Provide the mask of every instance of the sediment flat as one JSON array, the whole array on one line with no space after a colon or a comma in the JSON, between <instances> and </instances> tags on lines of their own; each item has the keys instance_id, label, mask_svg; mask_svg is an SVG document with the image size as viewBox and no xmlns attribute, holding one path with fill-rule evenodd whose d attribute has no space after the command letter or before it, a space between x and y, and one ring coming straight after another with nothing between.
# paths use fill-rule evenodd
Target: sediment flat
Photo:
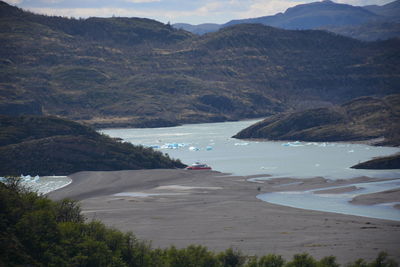
<instances>
[{"instance_id":1,"label":"sediment flat","mask_svg":"<svg viewBox=\"0 0 400 267\"><path fill-rule=\"evenodd\" d=\"M247 182L248 177L231 176L212 171L162 170L115 171L111 172L80 172L69 176L73 181L70 185L49 194L50 198L56 200L67 197L81 201L83 213L89 220L100 220L107 225L123 231L132 231L138 238L151 241L153 247L166 247L172 245L181 248L193 244L203 245L215 251L221 251L231 247L239 250L248 255L262 255L270 253L280 254L289 260L294 254L306 252L319 259L324 256L335 255L341 264L361 258L372 261L380 251L386 251L392 257L400 262L400 222L285 207L264 202L255 197L260 193L286 190L301 190L313 188L323 188L329 185L344 185L350 181L331 181L321 178L302 180L288 178L257 183ZM368 178L360 178L354 181L368 181Z\"/></svg>"},{"instance_id":2,"label":"sediment flat","mask_svg":"<svg viewBox=\"0 0 400 267\"><path fill-rule=\"evenodd\" d=\"M393 190L389 190L381 192L375 193L356 196L356 197L350 202L354 204L367 205L371 205L389 203L393 203L400 202L400 189L391 189ZM400 206L396 204L395 208L400 208Z\"/></svg>"}]
</instances>

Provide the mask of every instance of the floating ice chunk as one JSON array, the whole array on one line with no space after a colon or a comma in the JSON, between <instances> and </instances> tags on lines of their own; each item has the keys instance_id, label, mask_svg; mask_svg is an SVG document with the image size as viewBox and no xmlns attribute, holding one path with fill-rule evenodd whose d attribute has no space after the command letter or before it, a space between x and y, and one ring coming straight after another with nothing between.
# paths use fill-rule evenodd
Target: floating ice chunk
<instances>
[{"instance_id":1,"label":"floating ice chunk","mask_svg":"<svg viewBox=\"0 0 400 267\"><path fill-rule=\"evenodd\" d=\"M233 145L238 146L246 146L250 144L246 142L239 142L241 143L236 143Z\"/></svg>"},{"instance_id":2,"label":"floating ice chunk","mask_svg":"<svg viewBox=\"0 0 400 267\"><path fill-rule=\"evenodd\" d=\"M20 176L23 181L31 181L32 179L33 178L29 175L23 176L25 175L20 174L22 175Z\"/></svg>"},{"instance_id":3,"label":"floating ice chunk","mask_svg":"<svg viewBox=\"0 0 400 267\"><path fill-rule=\"evenodd\" d=\"M163 145L162 144L161 149L176 149L181 148L186 146L186 144L180 143L167 143Z\"/></svg>"},{"instance_id":4,"label":"floating ice chunk","mask_svg":"<svg viewBox=\"0 0 400 267\"><path fill-rule=\"evenodd\" d=\"M160 146L158 145L151 145L148 147L155 149L160 149Z\"/></svg>"},{"instance_id":5,"label":"floating ice chunk","mask_svg":"<svg viewBox=\"0 0 400 267\"><path fill-rule=\"evenodd\" d=\"M349 150L348 153L354 153L354 152L353 148L352 150Z\"/></svg>"},{"instance_id":6,"label":"floating ice chunk","mask_svg":"<svg viewBox=\"0 0 400 267\"><path fill-rule=\"evenodd\" d=\"M207 145L206 150L209 151L213 150L213 147L212 146L208 146Z\"/></svg>"},{"instance_id":7,"label":"floating ice chunk","mask_svg":"<svg viewBox=\"0 0 400 267\"><path fill-rule=\"evenodd\" d=\"M199 151L200 149L196 147L192 146L190 146L189 149L191 151Z\"/></svg>"},{"instance_id":8,"label":"floating ice chunk","mask_svg":"<svg viewBox=\"0 0 400 267\"><path fill-rule=\"evenodd\" d=\"M259 168L262 170L273 170L278 168L274 166L266 167L263 166Z\"/></svg>"},{"instance_id":9,"label":"floating ice chunk","mask_svg":"<svg viewBox=\"0 0 400 267\"><path fill-rule=\"evenodd\" d=\"M299 141L294 141L296 142L290 142L282 144L282 146L293 147L305 146Z\"/></svg>"}]
</instances>

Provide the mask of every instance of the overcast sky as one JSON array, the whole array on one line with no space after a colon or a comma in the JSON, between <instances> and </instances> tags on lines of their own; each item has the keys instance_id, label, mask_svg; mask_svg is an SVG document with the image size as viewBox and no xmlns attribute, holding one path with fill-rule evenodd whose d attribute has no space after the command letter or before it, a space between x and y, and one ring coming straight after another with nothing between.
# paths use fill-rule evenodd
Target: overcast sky
<instances>
[{"instance_id":1,"label":"overcast sky","mask_svg":"<svg viewBox=\"0 0 400 267\"><path fill-rule=\"evenodd\" d=\"M85 18L94 16L101 17L121 16L128 17L142 17L154 19L166 23L168 22L173 23L182 22L196 24L209 22L214 23L224 23L233 19L248 18L270 15L273 15L279 12L283 12L288 8L300 4L314 2L319 0L4 0L8 3L36 13L51 15L57 15L77 18L81 17ZM335 2L361 6L373 4L381 5L394 1L392 0L336 0Z\"/></svg>"}]
</instances>

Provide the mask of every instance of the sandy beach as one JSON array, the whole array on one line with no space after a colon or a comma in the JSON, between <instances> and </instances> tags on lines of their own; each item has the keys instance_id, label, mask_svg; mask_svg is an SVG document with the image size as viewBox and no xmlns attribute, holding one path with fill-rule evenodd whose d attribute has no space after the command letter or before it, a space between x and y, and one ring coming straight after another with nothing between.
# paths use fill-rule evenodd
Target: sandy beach
<instances>
[{"instance_id":1,"label":"sandy beach","mask_svg":"<svg viewBox=\"0 0 400 267\"><path fill-rule=\"evenodd\" d=\"M321 178L302 180L287 178L254 183L246 180L252 177L230 176L211 171L161 170L139 170L135 171L100 172L80 172L69 176L73 181L70 185L50 193L49 197L55 200L67 197L80 200L83 212L88 220L100 220L107 225L125 231L132 231L138 238L151 241L154 248L174 245L180 248L192 244L204 245L213 250L220 251L231 247L249 255L279 254L289 259L296 253L307 252L318 259L324 256L335 255L341 264L361 258L372 261L380 251L385 251L400 263L400 222L375 219L333 213L303 210L271 204L259 200L255 197L261 193L288 190L304 190L322 188L332 185L344 185L359 182L368 182L369 178L362 177L352 181L347 180L331 181ZM398 192L378 195L380 203L389 202L398 197ZM335 191L322 191L319 193L337 193L358 190L351 186ZM372 204L376 202L358 199L359 204ZM369 196L370 199L378 196Z\"/></svg>"}]
</instances>

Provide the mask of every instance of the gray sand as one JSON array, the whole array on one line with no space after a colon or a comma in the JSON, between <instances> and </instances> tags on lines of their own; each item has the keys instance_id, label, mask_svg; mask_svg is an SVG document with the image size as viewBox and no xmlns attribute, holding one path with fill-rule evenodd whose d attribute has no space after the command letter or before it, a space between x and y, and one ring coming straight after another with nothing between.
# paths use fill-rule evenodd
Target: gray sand
<instances>
[{"instance_id":1,"label":"gray sand","mask_svg":"<svg viewBox=\"0 0 400 267\"><path fill-rule=\"evenodd\" d=\"M326 186L327 181L320 178L302 182L291 178L260 183L246 182L247 177L227 176L211 171L162 170L140 170L136 171L101 172L81 172L69 176L73 181L70 185L49 194L51 199L60 199L66 197L80 200L84 214L89 220L96 219L123 231L133 231L138 238L152 241L153 247L165 247L172 245L181 248L191 244L204 245L213 250L220 251L231 247L249 255L273 253L282 255L289 260L294 254L306 252L319 259L324 256L335 255L340 263L344 263L361 258L368 260L374 259L380 250L388 251L389 255L400 261L400 222L396 222L331 213L303 210L266 203L256 198L259 193L281 190L280 184L293 183L289 188L304 189L307 182L312 189ZM119 193L136 193L132 194L114 195Z\"/></svg>"}]
</instances>

